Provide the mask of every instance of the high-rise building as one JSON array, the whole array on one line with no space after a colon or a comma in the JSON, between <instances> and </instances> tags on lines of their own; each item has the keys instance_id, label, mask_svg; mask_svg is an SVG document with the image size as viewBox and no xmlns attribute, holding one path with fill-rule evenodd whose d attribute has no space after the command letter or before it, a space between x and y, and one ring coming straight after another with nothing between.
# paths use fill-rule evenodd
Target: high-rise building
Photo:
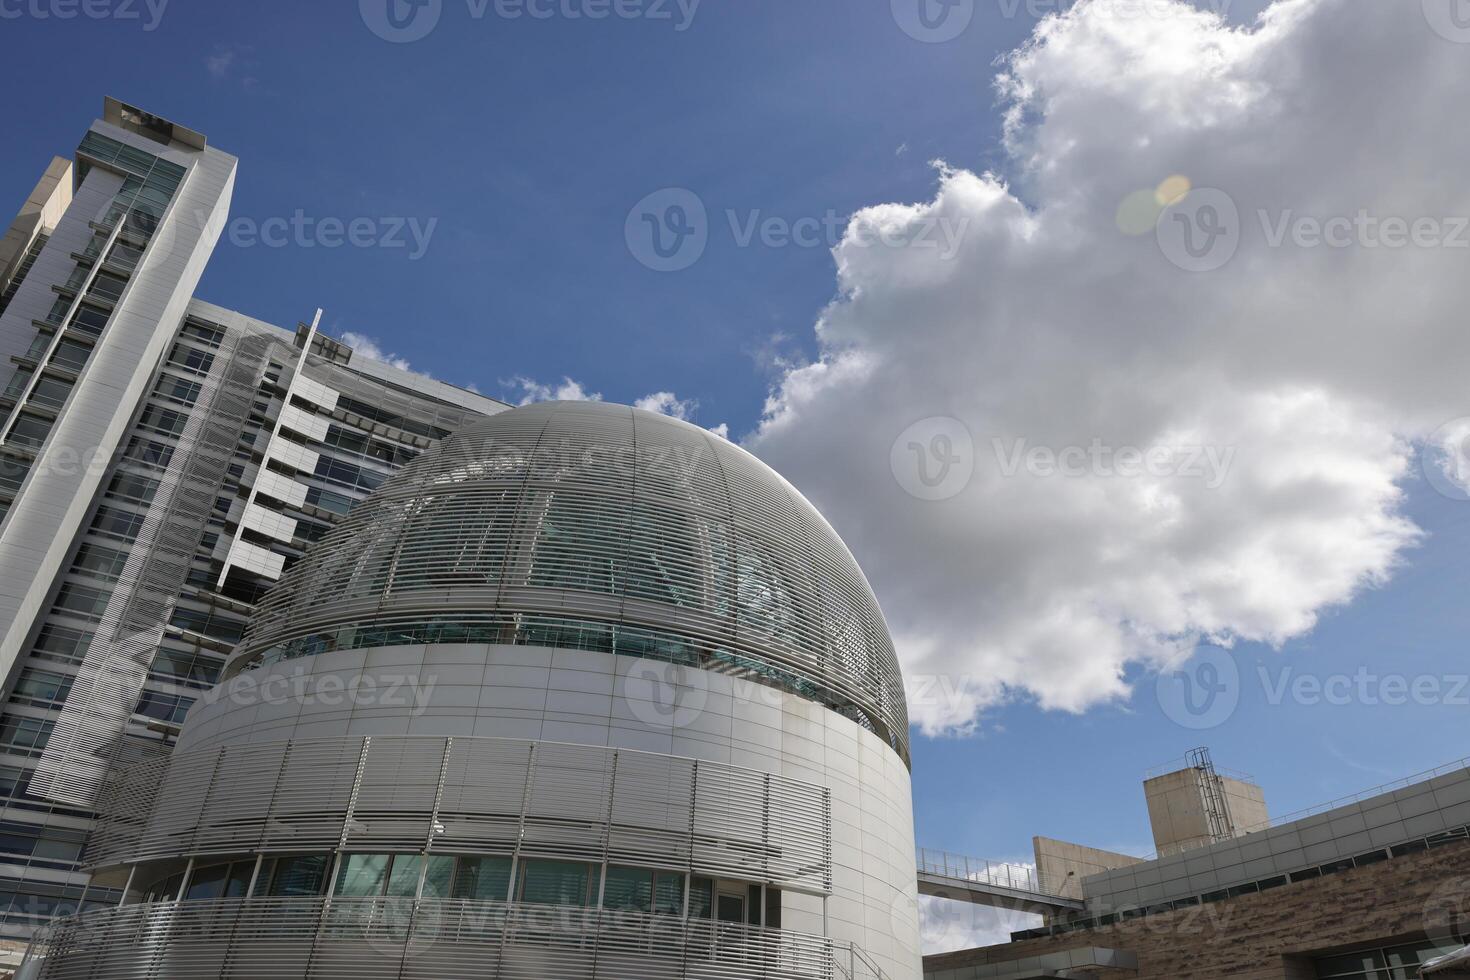
<instances>
[{"instance_id":1,"label":"high-rise building","mask_svg":"<svg viewBox=\"0 0 1470 980\"><path fill-rule=\"evenodd\" d=\"M898 662L876 599L851 554L813 507L774 471L726 440L682 421L607 403L542 403L487 417L458 429L384 483L306 553L260 602L218 688L191 711L172 755L121 766L108 778L87 860L113 907L55 921L26 967L42 978L546 978L918 980L920 969L906 710Z\"/></svg>"},{"instance_id":2,"label":"high-rise building","mask_svg":"<svg viewBox=\"0 0 1470 980\"><path fill-rule=\"evenodd\" d=\"M102 777L112 764L168 751L186 711L217 679L260 595L360 499L451 431L508 406L362 357L308 326L288 331L197 300L194 291L227 216L237 162L198 133L110 99L71 159L53 160L0 244L0 618L0 805L0 936L20 940L56 912L117 901L119 893L88 886L80 859Z\"/></svg>"}]
</instances>

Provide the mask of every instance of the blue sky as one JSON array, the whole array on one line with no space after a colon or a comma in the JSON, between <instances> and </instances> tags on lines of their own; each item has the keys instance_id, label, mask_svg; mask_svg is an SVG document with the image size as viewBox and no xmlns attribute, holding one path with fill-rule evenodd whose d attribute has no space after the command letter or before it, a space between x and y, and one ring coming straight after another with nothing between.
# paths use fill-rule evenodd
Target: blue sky
<instances>
[{"instance_id":1,"label":"blue sky","mask_svg":"<svg viewBox=\"0 0 1470 980\"><path fill-rule=\"evenodd\" d=\"M354 2L214 4L172 0L153 31L134 20L0 19L6 88L29 96L12 100L0 181L17 205L53 153L69 153L108 93L192 126L241 159L233 214L257 221L283 216L437 220L423 257L411 260L404 249L243 246L222 241L200 289L201 298L288 326L322 306L332 330L359 332L439 378L500 395L517 376L552 384L567 376L617 402L665 389L698 402L695 421L740 435L755 429L780 366L819 356L812 325L837 288L830 246L741 246L723 215L840 220L869 205L933 199L936 157L976 172L1008 169L993 83L995 59L1027 39L1034 20L986 2L962 36L945 44L919 42L898 28L887 4L831 0L705 0L685 31L668 20L475 19L463 0L446 0L438 28L417 43L389 44L368 30ZM977 735L917 741L914 760L920 844L998 858L1025 858L1032 833L1140 852L1151 848L1139 783L1145 770L1208 743L1220 764L1256 775L1278 814L1315 804L1464 756L1465 702L1422 705L1273 703L1258 668L1434 677L1450 687L1465 669L1470 508L1410 476L1402 511L1430 534L1384 587L1367 590L1278 651L1254 642L1236 645L1241 705L1217 727L1195 732L1167 717L1144 666L1127 667L1137 694L1078 714L1044 710L1024 694L986 710ZM641 266L625 243L624 222L637 201L668 186L694 189L713 215L706 253L688 270L666 275ZM1244 23L1264 5L1241 1L1231 16Z\"/></svg>"}]
</instances>

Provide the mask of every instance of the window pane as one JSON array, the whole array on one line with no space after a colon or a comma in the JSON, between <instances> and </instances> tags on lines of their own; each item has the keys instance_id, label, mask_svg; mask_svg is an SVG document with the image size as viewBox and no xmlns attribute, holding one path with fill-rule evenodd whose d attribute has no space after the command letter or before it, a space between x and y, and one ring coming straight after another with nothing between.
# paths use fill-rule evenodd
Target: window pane
<instances>
[{"instance_id":1,"label":"window pane","mask_svg":"<svg viewBox=\"0 0 1470 980\"><path fill-rule=\"evenodd\" d=\"M439 899L448 898L456 860L452 857L435 855L430 857L422 892L423 897Z\"/></svg>"},{"instance_id":2,"label":"window pane","mask_svg":"<svg viewBox=\"0 0 1470 980\"><path fill-rule=\"evenodd\" d=\"M375 855L355 854L344 856L335 888L335 895L346 897L375 897L382 894L391 855Z\"/></svg>"},{"instance_id":3,"label":"window pane","mask_svg":"<svg viewBox=\"0 0 1470 980\"><path fill-rule=\"evenodd\" d=\"M224 864L195 871L185 894L187 900L217 898L222 895L226 878L230 867Z\"/></svg>"},{"instance_id":4,"label":"window pane","mask_svg":"<svg viewBox=\"0 0 1470 980\"><path fill-rule=\"evenodd\" d=\"M480 858L460 858L458 865L458 870L453 889L453 898L504 902L508 899L511 862L509 858L484 857Z\"/></svg>"},{"instance_id":5,"label":"window pane","mask_svg":"<svg viewBox=\"0 0 1470 980\"><path fill-rule=\"evenodd\" d=\"M307 897L320 895L327 871L327 855L283 858L278 861L273 878L269 894L278 897Z\"/></svg>"},{"instance_id":6,"label":"window pane","mask_svg":"<svg viewBox=\"0 0 1470 980\"><path fill-rule=\"evenodd\" d=\"M648 870L625 868L608 868L604 893L604 907L609 909L642 911L647 912L652 911L653 879L653 872Z\"/></svg>"},{"instance_id":7,"label":"window pane","mask_svg":"<svg viewBox=\"0 0 1470 980\"><path fill-rule=\"evenodd\" d=\"M527 861L523 866L521 881L522 901L534 904L581 906L587 905L590 876L589 865L575 863L548 861Z\"/></svg>"},{"instance_id":8,"label":"window pane","mask_svg":"<svg viewBox=\"0 0 1470 980\"><path fill-rule=\"evenodd\" d=\"M394 858L387 891L388 897L414 897L418 889L418 882L423 862L422 855L399 855Z\"/></svg>"},{"instance_id":9,"label":"window pane","mask_svg":"<svg viewBox=\"0 0 1470 980\"><path fill-rule=\"evenodd\" d=\"M683 909L685 882L684 875L659 872L656 877L654 900L654 910L656 914L677 916L682 915Z\"/></svg>"},{"instance_id":10,"label":"window pane","mask_svg":"<svg viewBox=\"0 0 1470 980\"><path fill-rule=\"evenodd\" d=\"M691 880L690 895L690 917L708 919L712 917L713 890L713 881L706 878L695 878Z\"/></svg>"}]
</instances>

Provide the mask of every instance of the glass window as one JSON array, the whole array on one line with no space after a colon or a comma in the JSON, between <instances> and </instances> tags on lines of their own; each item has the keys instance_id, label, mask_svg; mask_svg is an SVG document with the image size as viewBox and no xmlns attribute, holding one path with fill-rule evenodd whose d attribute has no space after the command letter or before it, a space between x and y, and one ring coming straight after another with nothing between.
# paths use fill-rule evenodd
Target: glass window
<instances>
[{"instance_id":1,"label":"glass window","mask_svg":"<svg viewBox=\"0 0 1470 980\"><path fill-rule=\"evenodd\" d=\"M92 527L100 534L126 541L134 541L141 529L144 519L140 514L107 506L99 506Z\"/></svg>"},{"instance_id":2,"label":"glass window","mask_svg":"<svg viewBox=\"0 0 1470 980\"><path fill-rule=\"evenodd\" d=\"M97 620L102 617L111 596L110 590L95 588L69 582L64 584L58 594L54 608L84 618Z\"/></svg>"},{"instance_id":3,"label":"glass window","mask_svg":"<svg viewBox=\"0 0 1470 980\"><path fill-rule=\"evenodd\" d=\"M68 675L28 667L17 681L13 691L13 697L34 701L50 703L64 701L71 687L73 679Z\"/></svg>"},{"instance_id":4,"label":"glass window","mask_svg":"<svg viewBox=\"0 0 1470 980\"><path fill-rule=\"evenodd\" d=\"M382 895L387 876L388 869L392 855L364 854L343 855L334 894L344 897L376 897Z\"/></svg>"},{"instance_id":5,"label":"glass window","mask_svg":"<svg viewBox=\"0 0 1470 980\"><path fill-rule=\"evenodd\" d=\"M173 724L182 722L195 699L179 695L167 694L145 689L134 713Z\"/></svg>"},{"instance_id":6,"label":"glass window","mask_svg":"<svg viewBox=\"0 0 1470 980\"><path fill-rule=\"evenodd\" d=\"M165 374L160 377L155 388L155 393L160 397L185 406L194 406L203 387L197 382L191 381Z\"/></svg>"},{"instance_id":7,"label":"glass window","mask_svg":"<svg viewBox=\"0 0 1470 980\"><path fill-rule=\"evenodd\" d=\"M28 461L5 458L0 458L0 491L14 493L18 491L27 476L30 466Z\"/></svg>"},{"instance_id":8,"label":"glass window","mask_svg":"<svg viewBox=\"0 0 1470 980\"><path fill-rule=\"evenodd\" d=\"M57 346L51 362L65 370L76 373L84 366L88 359L91 350L90 346L67 339L63 339Z\"/></svg>"},{"instance_id":9,"label":"glass window","mask_svg":"<svg viewBox=\"0 0 1470 980\"><path fill-rule=\"evenodd\" d=\"M538 860L532 860L522 863L520 878L520 900L525 903L582 907L588 905L592 877L590 865L579 863Z\"/></svg>"},{"instance_id":10,"label":"glass window","mask_svg":"<svg viewBox=\"0 0 1470 980\"><path fill-rule=\"evenodd\" d=\"M441 899L450 897L450 889L455 869L455 858L443 855L434 855L429 857L423 885L422 896L426 898Z\"/></svg>"},{"instance_id":11,"label":"glass window","mask_svg":"<svg viewBox=\"0 0 1470 980\"><path fill-rule=\"evenodd\" d=\"M509 895L511 859L494 857L466 857L459 860L457 873L453 887L452 897L459 899L470 899L488 901L506 901Z\"/></svg>"},{"instance_id":12,"label":"glass window","mask_svg":"<svg viewBox=\"0 0 1470 980\"><path fill-rule=\"evenodd\" d=\"M0 745L23 754L39 754L44 748L54 726L54 721L6 715L0 721Z\"/></svg>"},{"instance_id":13,"label":"glass window","mask_svg":"<svg viewBox=\"0 0 1470 980\"><path fill-rule=\"evenodd\" d=\"M184 895L186 900L198 900L219 898L223 895L230 868L227 863L206 868L195 870Z\"/></svg>"},{"instance_id":14,"label":"glass window","mask_svg":"<svg viewBox=\"0 0 1470 980\"><path fill-rule=\"evenodd\" d=\"M58 410L63 407L73 387L72 382L49 377L42 377L36 384L30 397L30 402L44 407Z\"/></svg>"},{"instance_id":15,"label":"glass window","mask_svg":"<svg viewBox=\"0 0 1470 980\"><path fill-rule=\"evenodd\" d=\"M328 869L329 857L324 855L281 858L277 861L272 875L268 895L276 897L305 897L316 896L322 893Z\"/></svg>"},{"instance_id":16,"label":"glass window","mask_svg":"<svg viewBox=\"0 0 1470 980\"><path fill-rule=\"evenodd\" d=\"M653 907L654 872L650 870L627 868L610 867L607 871L604 892L603 906L609 909L651 912Z\"/></svg>"},{"instance_id":17,"label":"glass window","mask_svg":"<svg viewBox=\"0 0 1470 980\"><path fill-rule=\"evenodd\" d=\"M115 301L121 294L127 283L127 279L105 272L100 272L94 280L88 294L92 297L99 297L107 301Z\"/></svg>"},{"instance_id":18,"label":"glass window","mask_svg":"<svg viewBox=\"0 0 1470 980\"><path fill-rule=\"evenodd\" d=\"M80 305L69 326L89 335L100 335L109 318L108 314L100 310L84 305Z\"/></svg>"},{"instance_id":19,"label":"glass window","mask_svg":"<svg viewBox=\"0 0 1470 980\"><path fill-rule=\"evenodd\" d=\"M10 441L20 445L38 448L42 446L53 424L52 420L39 418L31 415L21 415L11 429Z\"/></svg>"},{"instance_id":20,"label":"glass window","mask_svg":"<svg viewBox=\"0 0 1470 980\"><path fill-rule=\"evenodd\" d=\"M65 662L80 662L84 657L90 642L91 634L72 628L49 624L43 627L34 648L37 655L43 659Z\"/></svg>"},{"instance_id":21,"label":"glass window","mask_svg":"<svg viewBox=\"0 0 1470 980\"><path fill-rule=\"evenodd\" d=\"M388 897L411 898L417 894L418 884L423 862L422 855L398 855L394 857L386 893Z\"/></svg>"},{"instance_id":22,"label":"glass window","mask_svg":"<svg viewBox=\"0 0 1470 980\"><path fill-rule=\"evenodd\" d=\"M655 880L653 913L661 915L682 916L684 904L685 875L658 871Z\"/></svg>"},{"instance_id":23,"label":"glass window","mask_svg":"<svg viewBox=\"0 0 1470 980\"><path fill-rule=\"evenodd\" d=\"M182 370L199 375L207 374L214 360L214 354L184 344L175 344L168 359L169 364Z\"/></svg>"},{"instance_id":24,"label":"glass window","mask_svg":"<svg viewBox=\"0 0 1470 980\"><path fill-rule=\"evenodd\" d=\"M691 879L690 888L690 918L711 919L713 912L713 880L706 878L696 878Z\"/></svg>"}]
</instances>

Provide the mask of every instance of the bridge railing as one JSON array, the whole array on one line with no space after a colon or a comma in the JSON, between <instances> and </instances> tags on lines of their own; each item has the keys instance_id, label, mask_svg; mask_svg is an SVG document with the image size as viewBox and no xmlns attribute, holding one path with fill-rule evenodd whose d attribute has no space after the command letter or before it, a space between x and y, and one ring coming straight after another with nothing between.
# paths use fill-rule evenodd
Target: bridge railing
<instances>
[{"instance_id":1,"label":"bridge railing","mask_svg":"<svg viewBox=\"0 0 1470 980\"><path fill-rule=\"evenodd\" d=\"M918 873L989 885L1023 892L1059 896L1064 882L1050 880L1050 876L1040 875L1035 867L1011 862L998 862L940 851L921 848L917 851Z\"/></svg>"}]
</instances>

